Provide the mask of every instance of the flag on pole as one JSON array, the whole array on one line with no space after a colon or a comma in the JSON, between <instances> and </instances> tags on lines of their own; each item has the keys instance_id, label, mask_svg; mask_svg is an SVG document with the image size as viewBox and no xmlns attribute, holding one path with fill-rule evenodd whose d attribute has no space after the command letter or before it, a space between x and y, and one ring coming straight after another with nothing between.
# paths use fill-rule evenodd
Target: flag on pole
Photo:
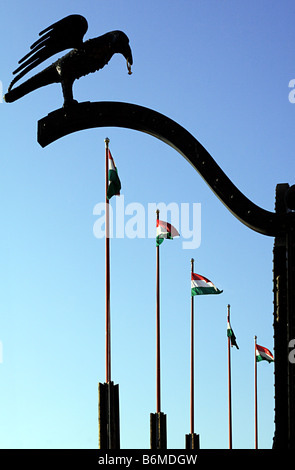
<instances>
[{"instance_id":1,"label":"flag on pole","mask_svg":"<svg viewBox=\"0 0 295 470\"><path fill-rule=\"evenodd\" d=\"M179 234L175 227L168 223L157 219L156 224L156 246L158 246L163 242L165 238L168 239L172 239L176 236L179 236Z\"/></svg>"},{"instance_id":2,"label":"flag on pole","mask_svg":"<svg viewBox=\"0 0 295 470\"><path fill-rule=\"evenodd\" d=\"M212 282L203 276L200 275L195 273L191 273L191 294L192 296L196 295L213 294L219 294L223 292L223 290L219 290Z\"/></svg>"},{"instance_id":3,"label":"flag on pole","mask_svg":"<svg viewBox=\"0 0 295 470\"><path fill-rule=\"evenodd\" d=\"M112 196L116 195L120 195L121 185L121 184L116 166L110 151L108 148L109 167L108 172L108 182L107 197L108 201Z\"/></svg>"},{"instance_id":4,"label":"flag on pole","mask_svg":"<svg viewBox=\"0 0 295 470\"><path fill-rule=\"evenodd\" d=\"M256 345L256 362L261 362L259 361L265 360L269 362L269 363L274 362L274 358L271 352L266 348L257 344Z\"/></svg>"},{"instance_id":5,"label":"flag on pole","mask_svg":"<svg viewBox=\"0 0 295 470\"><path fill-rule=\"evenodd\" d=\"M230 339L232 348L235 345L238 350L239 348L236 341L236 337L231 326L230 322L228 320L227 325L227 335Z\"/></svg>"}]
</instances>

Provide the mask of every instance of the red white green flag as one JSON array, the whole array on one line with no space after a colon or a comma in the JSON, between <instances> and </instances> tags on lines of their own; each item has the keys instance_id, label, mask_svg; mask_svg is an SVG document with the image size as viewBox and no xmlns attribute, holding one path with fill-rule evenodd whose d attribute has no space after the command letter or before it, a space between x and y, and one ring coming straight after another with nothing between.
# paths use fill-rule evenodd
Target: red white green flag
<instances>
[{"instance_id":1,"label":"red white green flag","mask_svg":"<svg viewBox=\"0 0 295 470\"><path fill-rule=\"evenodd\" d=\"M256 362L261 362L259 361L265 360L269 362L269 363L274 362L274 358L271 352L266 348L257 344L256 345Z\"/></svg>"},{"instance_id":2,"label":"red white green flag","mask_svg":"<svg viewBox=\"0 0 295 470\"><path fill-rule=\"evenodd\" d=\"M192 296L196 295L213 294L219 294L223 292L223 290L219 290L211 281L203 276L200 275L195 273L191 273L191 294Z\"/></svg>"},{"instance_id":3,"label":"red white green flag","mask_svg":"<svg viewBox=\"0 0 295 470\"><path fill-rule=\"evenodd\" d=\"M168 239L172 239L177 236L179 236L179 234L175 227L168 223L161 220L157 219L156 224L156 246L158 246L163 242L165 238Z\"/></svg>"},{"instance_id":4,"label":"red white green flag","mask_svg":"<svg viewBox=\"0 0 295 470\"><path fill-rule=\"evenodd\" d=\"M108 201L112 196L116 195L120 195L121 185L121 184L116 166L112 156L110 150L108 150L108 182L107 197Z\"/></svg>"},{"instance_id":5,"label":"red white green flag","mask_svg":"<svg viewBox=\"0 0 295 470\"><path fill-rule=\"evenodd\" d=\"M231 326L230 322L228 320L227 325L227 336L230 338L231 346L236 346L237 349L239 349L239 348L236 341L236 337Z\"/></svg>"}]
</instances>

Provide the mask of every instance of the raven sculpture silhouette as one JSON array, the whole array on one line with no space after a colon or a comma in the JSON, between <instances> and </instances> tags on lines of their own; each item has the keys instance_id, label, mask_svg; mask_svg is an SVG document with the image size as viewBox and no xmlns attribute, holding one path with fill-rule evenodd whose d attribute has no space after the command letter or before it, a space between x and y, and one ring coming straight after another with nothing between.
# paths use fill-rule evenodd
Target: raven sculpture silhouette
<instances>
[{"instance_id":1,"label":"raven sculpture silhouette","mask_svg":"<svg viewBox=\"0 0 295 470\"><path fill-rule=\"evenodd\" d=\"M82 15L70 15L53 24L39 33L40 39L30 46L31 51L18 62L20 66L12 73L17 74L9 86L7 92L4 96L4 100L9 103L17 100L27 94L41 87L54 83L61 83L65 107L77 102L73 99L73 84L75 80L85 75L98 71L106 65L115 53L121 53L125 58L127 62L128 73L131 74L131 67L133 59L128 37L121 31L111 31L99 37L83 41L84 36L88 28L87 20ZM70 48L74 48L51 65L18 86L14 87L15 83L36 66L55 54Z\"/></svg>"}]
</instances>

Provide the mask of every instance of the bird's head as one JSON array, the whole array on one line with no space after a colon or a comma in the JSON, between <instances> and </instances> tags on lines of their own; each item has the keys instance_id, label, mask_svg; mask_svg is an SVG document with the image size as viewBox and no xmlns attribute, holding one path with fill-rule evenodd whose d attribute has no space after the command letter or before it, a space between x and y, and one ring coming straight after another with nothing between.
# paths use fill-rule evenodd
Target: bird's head
<instances>
[{"instance_id":1,"label":"bird's head","mask_svg":"<svg viewBox=\"0 0 295 470\"><path fill-rule=\"evenodd\" d=\"M129 40L127 36L124 32L120 31L113 31L110 33L111 37L111 44L114 49L115 53L121 53L125 58L127 62L128 73L132 75L131 68L133 61L132 52L129 44Z\"/></svg>"}]
</instances>

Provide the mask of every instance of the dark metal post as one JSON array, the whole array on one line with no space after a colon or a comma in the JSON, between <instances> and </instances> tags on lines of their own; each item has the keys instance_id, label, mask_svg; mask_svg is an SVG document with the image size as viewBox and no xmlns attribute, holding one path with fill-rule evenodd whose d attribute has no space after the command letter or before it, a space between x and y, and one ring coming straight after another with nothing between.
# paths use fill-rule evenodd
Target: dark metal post
<instances>
[{"instance_id":1,"label":"dark metal post","mask_svg":"<svg viewBox=\"0 0 295 470\"><path fill-rule=\"evenodd\" d=\"M288 290L288 320L287 343L288 347L286 361L287 359L288 371L288 406L289 412L288 416L289 420L288 425L288 430L289 440L288 449L295 449L295 369L294 371L295 365L289 359L289 342L295 338L295 238L294 227L291 227L287 234L287 256L288 264L287 268Z\"/></svg>"},{"instance_id":2,"label":"dark metal post","mask_svg":"<svg viewBox=\"0 0 295 470\"><path fill-rule=\"evenodd\" d=\"M189 433L191 434L186 434L185 439L185 446L186 450L193 449L197 450L198 449L200 448L200 438L199 434L193 433Z\"/></svg>"},{"instance_id":3,"label":"dark metal post","mask_svg":"<svg viewBox=\"0 0 295 470\"><path fill-rule=\"evenodd\" d=\"M284 227L285 231L280 235L275 238L274 249L274 268L273 272L274 290L274 340L275 360L274 364L275 382L275 432L273 446L276 449L295 449L295 374L294 365L289 360L289 344L291 340L295 338L295 236L294 231L295 227L294 223L290 223ZM276 213L281 214L285 214L286 219L295 208L294 186L291 187L287 184L279 184L276 188Z\"/></svg>"},{"instance_id":4,"label":"dark metal post","mask_svg":"<svg viewBox=\"0 0 295 470\"><path fill-rule=\"evenodd\" d=\"M167 449L167 429L166 414L160 412L155 413L150 413L150 449Z\"/></svg>"},{"instance_id":5,"label":"dark metal post","mask_svg":"<svg viewBox=\"0 0 295 470\"><path fill-rule=\"evenodd\" d=\"M288 295L287 278L287 257L286 234L284 232L280 235L275 237L273 253L273 274L274 296L274 320L273 324L274 330L274 353L275 357L274 366L275 392L275 430L273 444L273 449L286 449L288 441L288 365L287 357L288 353L288 336L287 332L288 318L288 303L287 299ZM279 184L276 188L276 198L275 209L278 214L287 214L286 199L286 193L289 187L289 184Z\"/></svg>"},{"instance_id":6,"label":"dark metal post","mask_svg":"<svg viewBox=\"0 0 295 470\"><path fill-rule=\"evenodd\" d=\"M98 383L98 397L99 433L99 449L120 449L120 432L119 409L119 385L114 385L114 382L104 383Z\"/></svg>"}]
</instances>

